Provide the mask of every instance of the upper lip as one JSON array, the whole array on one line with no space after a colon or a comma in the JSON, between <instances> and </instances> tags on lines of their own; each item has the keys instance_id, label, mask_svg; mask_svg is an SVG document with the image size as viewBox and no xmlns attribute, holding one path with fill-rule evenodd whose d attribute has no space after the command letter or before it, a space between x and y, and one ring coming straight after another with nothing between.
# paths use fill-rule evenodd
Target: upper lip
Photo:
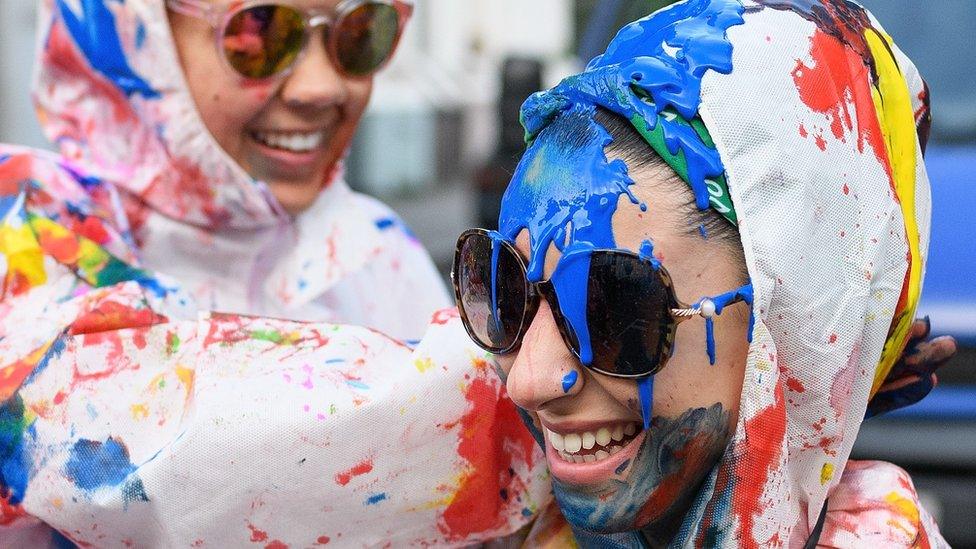
<instances>
[{"instance_id":1,"label":"upper lip","mask_svg":"<svg viewBox=\"0 0 976 549\"><path fill-rule=\"evenodd\" d=\"M543 426L549 430L559 434L568 434L584 432L594 432L604 427L612 427L620 424L635 423L640 423L640 420L629 418L620 418L618 419L595 421L573 420L561 421L553 423L540 419Z\"/></svg>"}]
</instances>

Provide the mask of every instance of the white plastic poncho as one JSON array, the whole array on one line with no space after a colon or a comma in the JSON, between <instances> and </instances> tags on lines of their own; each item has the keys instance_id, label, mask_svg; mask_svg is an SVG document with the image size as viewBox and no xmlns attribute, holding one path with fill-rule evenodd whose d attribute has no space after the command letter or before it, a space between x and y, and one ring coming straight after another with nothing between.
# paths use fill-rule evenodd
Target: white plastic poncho
<instances>
[{"instance_id":1,"label":"white plastic poncho","mask_svg":"<svg viewBox=\"0 0 976 549\"><path fill-rule=\"evenodd\" d=\"M0 546L37 546L69 540L81 546L265 546L463 544L506 535L523 526L549 497L543 460L481 352L470 346L452 311L433 312L449 302L427 254L383 204L352 192L337 174L311 208L294 220L283 213L262 183L253 181L219 148L198 117L181 73L162 0L45 0L40 14L40 61L34 89L42 123L61 155L0 145L0 493Z\"/></svg>"}]
</instances>

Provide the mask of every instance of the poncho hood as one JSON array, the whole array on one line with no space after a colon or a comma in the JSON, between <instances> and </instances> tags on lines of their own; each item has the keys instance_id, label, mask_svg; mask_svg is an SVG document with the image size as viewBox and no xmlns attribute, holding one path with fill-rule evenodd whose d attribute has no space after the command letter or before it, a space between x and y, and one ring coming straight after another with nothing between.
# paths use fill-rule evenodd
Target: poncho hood
<instances>
[{"instance_id":1,"label":"poncho hood","mask_svg":"<svg viewBox=\"0 0 976 549\"><path fill-rule=\"evenodd\" d=\"M43 129L62 154L87 175L113 182L125 191L129 209L144 206L175 220L203 227L259 228L280 223L285 214L263 183L252 178L222 150L202 122L186 84L171 32L163 0L128 0L124 2L97 0L45 0L40 6L40 26L34 95Z\"/></svg>"},{"instance_id":2,"label":"poncho hood","mask_svg":"<svg viewBox=\"0 0 976 549\"><path fill-rule=\"evenodd\" d=\"M626 118L693 189L700 209L711 207L738 226L753 291L754 323L737 424L727 449L684 522L675 545L760 547L804 545L829 499L824 537L837 545L910 546L925 541L925 515L906 475L894 466L849 463L848 459L869 402L905 347L921 289L929 238L930 194L923 158L930 119L926 86L915 67L867 10L849 0L686 0L622 28L604 54L590 62L585 72L527 100L522 118L530 139L560 113L580 105L606 108ZM722 210L731 202L735 215Z\"/></svg>"}]
</instances>

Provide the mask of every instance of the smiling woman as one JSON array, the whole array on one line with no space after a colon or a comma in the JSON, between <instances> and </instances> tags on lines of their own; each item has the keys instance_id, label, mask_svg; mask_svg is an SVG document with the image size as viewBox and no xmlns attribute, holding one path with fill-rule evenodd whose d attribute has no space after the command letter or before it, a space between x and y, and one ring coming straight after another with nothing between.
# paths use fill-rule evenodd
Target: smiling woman
<instances>
[{"instance_id":1,"label":"smiling woman","mask_svg":"<svg viewBox=\"0 0 976 549\"><path fill-rule=\"evenodd\" d=\"M929 216L928 183L922 158L929 123L925 82L864 9L848 0L785 1L687 0L626 26L585 71L529 98L521 109L528 145L503 199L498 231L466 231L458 242L454 273L455 294L468 333L479 346L497 355L497 371L546 454L559 507L580 542L615 546L772 546L888 547L945 546L904 471L888 464L847 460L870 399L905 374L895 362L908 343L927 243Z\"/></svg>"},{"instance_id":2,"label":"smiling woman","mask_svg":"<svg viewBox=\"0 0 976 549\"><path fill-rule=\"evenodd\" d=\"M412 7L402 0L168 0L47 0L40 2L38 60L33 91L41 122L59 154L0 144L0 547L93 546L320 546L465 546L512 535L550 500L542 456L480 351L469 344L449 303L439 275L419 242L390 208L347 187L341 161L370 92L372 75L392 56Z\"/></svg>"}]
</instances>

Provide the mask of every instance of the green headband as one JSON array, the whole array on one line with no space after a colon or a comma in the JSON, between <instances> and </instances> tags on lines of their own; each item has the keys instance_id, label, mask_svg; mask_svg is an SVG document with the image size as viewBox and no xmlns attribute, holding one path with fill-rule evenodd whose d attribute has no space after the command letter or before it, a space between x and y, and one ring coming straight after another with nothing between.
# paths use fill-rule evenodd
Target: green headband
<instances>
[{"instance_id":1,"label":"green headband","mask_svg":"<svg viewBox=\"0 0 976 549\"><path fill-rule=\"evenodd\" d=\"M689 182L688 167L684 152L679 146L676 153L671 151L668 146L664 134L665 124L690 126L706 146L714 150L715 145L706 127L699 117L695 117L690 122L668 106L658 116L658 122L653 129L649 128L647 122L643 117L636 113L631 117L630 121L636 130L660 157L687 183ZM704 180L708 188L710 206L724 218L737 227L737 218L728 187L725 174Z\"/></svg>"}]
</instances>

